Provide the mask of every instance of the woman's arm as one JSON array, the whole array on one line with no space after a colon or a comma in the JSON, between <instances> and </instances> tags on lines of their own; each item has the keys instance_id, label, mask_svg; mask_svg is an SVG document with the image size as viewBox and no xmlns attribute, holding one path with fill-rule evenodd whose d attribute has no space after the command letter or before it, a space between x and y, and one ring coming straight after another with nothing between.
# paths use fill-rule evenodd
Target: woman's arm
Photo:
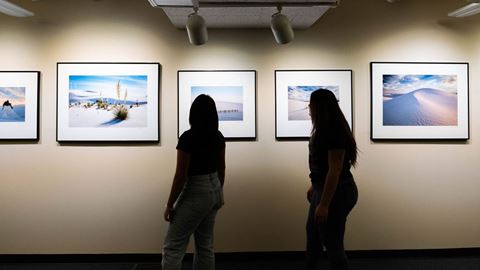
<instances>
[{"instance_id":1,"label":"woman's arm","mask_svg":"<svg viewBox=\"0 0 480 270\"><path fill-rule=\"evenodd\" d=\"M218 174L219 179L222 187L223 187L225 179L225 171L226 167L225 156L225 148L224 148L220 151L219 155L217 168Z\"/></svg>"},{"instance_id":2,"label":"woman's arm","mask_svg":"<svg viewBox=\"0 0 480 270\"><path fill-rule=\"evenodd\" d=\"M177 161L176 170L171 189L168 201L164 215L166 221L170 222L172 217L171 215L173 208L174 204L178 198L182 190L187 179L188 173L188 169L190 161L190 154L181 150L177 150Z\"/></svg>"},{"instance_id":3,"label":"woman's arm","mask_svg":"<svg viewBox=\"0 0 480 270\"><path fill-rule=\"evenodd\" d=\"M328 151L328 161L329 169L325 180L325 184L320 202L316 209L315 216L317 223L325 223L328 217L328 210L332 199L335 193L336 189L338 185L340 175L342 170L345 153L345 149L334 149Z\"/></svg>"}]
</instances>

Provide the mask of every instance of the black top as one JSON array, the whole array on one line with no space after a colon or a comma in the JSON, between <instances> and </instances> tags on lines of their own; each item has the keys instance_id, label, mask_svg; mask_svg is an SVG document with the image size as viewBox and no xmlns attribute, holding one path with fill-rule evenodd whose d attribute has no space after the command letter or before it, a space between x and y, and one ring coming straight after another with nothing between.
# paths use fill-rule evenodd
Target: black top
<instances>
[{"instance_id":1,"label":"black top","mask_svg":"<svg viewBox=\"0 0 480 270\"><path fill-rule=\"evenodd\" d=\"M328 156L328 151L336 149L346 149L347 142L347 138L344 136L336 136L336 137L331 134L318 138L315 143L313 137L310 138L309 145L309 159L310 177L313 182L318 182L325 181L325 179L329 169ZM350 171L351 166L350 162L345 155L343 166L340 176L340 181L353 177Z\"/></svg>"},{"instance_id":2,"label":"black top","mask_svg":"<svg viewBox=\"0 0 480 270\"><path fill-rule=\"evenodd\" d=\"M192 154L188 171L188 175L202 175L217 172L219 154L221 150L225 148L225 139L222 133L219 131L213 134L200 134L195 132L191 130L185 131L180 137L176 149Z\"/></svg>"}]
</instances>

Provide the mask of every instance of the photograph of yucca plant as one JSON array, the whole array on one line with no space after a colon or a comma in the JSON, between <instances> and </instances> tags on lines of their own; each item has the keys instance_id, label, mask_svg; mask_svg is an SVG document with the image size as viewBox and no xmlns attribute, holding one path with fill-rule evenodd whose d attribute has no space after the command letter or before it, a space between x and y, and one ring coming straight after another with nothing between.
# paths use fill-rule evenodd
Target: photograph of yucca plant
<instances>
[{"instance_id":1,"label":"photograph of yucca plant","mask_svg":"<svg viewBox=\"0 0 480 270\"><path fill-rule=\"evenodd\" d=\"M145 127L147 123L147 76L109 76L73 75L69 77L69 127Z\"/></svg>"}]
</instances>

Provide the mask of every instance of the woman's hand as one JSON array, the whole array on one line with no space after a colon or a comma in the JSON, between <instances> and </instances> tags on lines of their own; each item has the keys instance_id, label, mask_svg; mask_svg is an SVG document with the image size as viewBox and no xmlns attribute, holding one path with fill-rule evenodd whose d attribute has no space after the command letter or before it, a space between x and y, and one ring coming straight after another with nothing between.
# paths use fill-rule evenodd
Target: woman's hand
<instances>
[{"instance_id":1,"label":"woman's hand","mask_svg":"<svg viewBox=\"0 0 480 270\"><path fill-rule=\"evenodd\" d=\"M313 191L313 186L311 185L307 192L307 198L308 202L311 202Z\"/></svg>"},{"instance_id":2,"label":"woman's hand","mask_svg":"<svg viewBox=\"0 0 480 270\"><path fill-rule=\"evenodd\" d=\"M165 221L170 222L171 222L171 221L173 217L173 207L166 206L164 214L164 217Z\"/></svg>"},{"instance_id":3,"label":"woman's hand","mask_svg":"<svg viewBox=\"0 0 480 270\"><path fill-rule=\"evenodd\" d=\"M328 207L324 207L320 205L319 204L316 208L315 215L315 222L318 224L325 224L327 221L329 212Z\"/></svg>"},{"instance_id":4,"label":"woman's hand","mask_svg":"<svg viewBox=\"0 0 480 270\"><path fill-rule=\"evenodd\" d=\"M169 223L173 218L173 206L177 200L187 180L188 170L191 158L190 154L186 152L181 150L177 150L177 162L175 174L172 185L170 193L165 210L164 215L164 219Z\"/></svg>"}]
</instances>

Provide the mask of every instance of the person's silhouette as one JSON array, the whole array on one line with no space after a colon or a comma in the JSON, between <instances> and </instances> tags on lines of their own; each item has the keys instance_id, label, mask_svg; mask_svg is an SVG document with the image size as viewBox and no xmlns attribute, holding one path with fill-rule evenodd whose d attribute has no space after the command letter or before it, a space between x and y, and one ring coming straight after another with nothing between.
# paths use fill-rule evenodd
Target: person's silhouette
<instances>
[{"instance_id":1,"label":"person's silhouette","mask_svg":"<svg viewBox=\"0 0 480 270\"><path fill-rule=\"evenodd\" d=\"M3 103L2 108L3 111L5 108L6 106L7 108L10 107L13 111L13 105L9 102L11 101L7 100Z\"/></svg>"},{"instance_id":2,"label":"person's silhouette","mask_svg":"<svg viewBox=\"0 0 480 270\"><path fill-rule=\"evenodd\" d=\"M194 234L195 242L194 269L209 270L215 270L215 263L213 245L214 225L217 212L223 204L223 186L225 179L225 138L218 129L219 124L218 115L215 103L211 97L202 94L195 99L191 106L189 120L191 127L180 136L177 146L177 166L171 190L164 214L164 219L170 223L163 247L162 270L176 270L180 269L190 236Z\"/></svg>"},{"instance_id":3,"label":"person's silhouette","mask_svg":"<svg viewBox=\"0 0 480 270\"><path fill-rule=\"evenodd\" d=\"M314 270L324 247L325 247L332 270L348 270L348 263L344 248L344 239L345 227L348 215L358 200L358 191L350 168L356 164L357 156L357 146L349 126L339 106L335 96L330 90L318 89L311 94L309 106L313 127L312 133L309 144L309 160L310 176L312 184L307 193L307 198L310 203L309 213L307 221L307 270Z\"/></svg>"}]
</instances>

